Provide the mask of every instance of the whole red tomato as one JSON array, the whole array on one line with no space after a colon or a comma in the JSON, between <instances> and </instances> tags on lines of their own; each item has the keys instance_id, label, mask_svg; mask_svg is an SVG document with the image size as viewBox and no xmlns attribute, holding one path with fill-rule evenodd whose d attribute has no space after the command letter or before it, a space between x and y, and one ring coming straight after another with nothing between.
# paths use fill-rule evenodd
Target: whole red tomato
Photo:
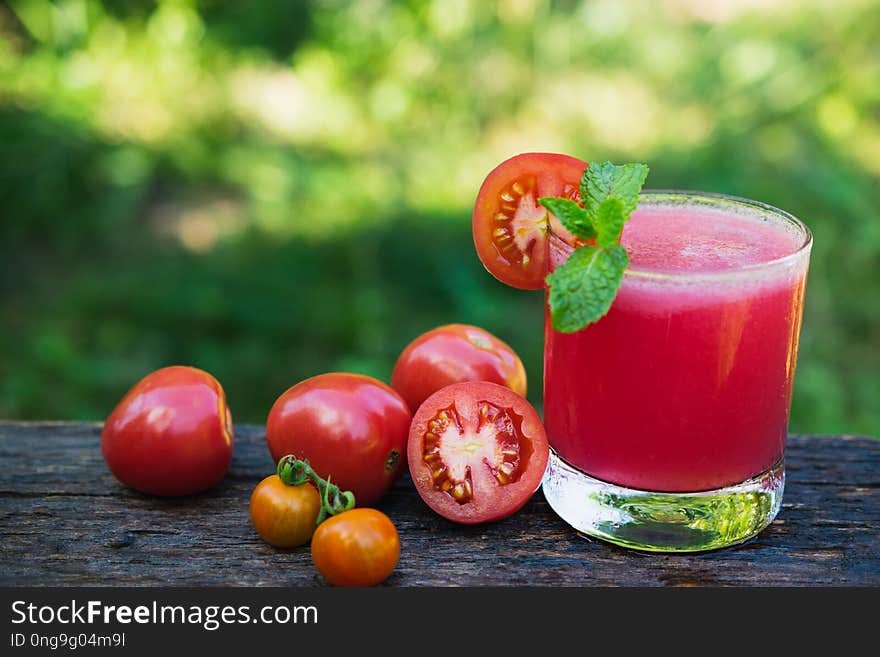
<instances>
[{"instance_id":1,"label":"whole red tomato","mask_svg":"<svg viewBox=\"0 0 880 657\"><path fill-rule=\"evenodd\" d=\"M145 493L168 496L192 494L212 487L223 478L231 461L233 449L233 424L223 389L217 380L208 373L192 367L172 366L155 371L138 382L123 398L108 417L102 433L102 452L111 472L125 485Z\"/></svg>"},{"instance_id":2,"label":"whole red tomato","mask_svg":"<svg viewBox=\"0 0 880 657\"><path fill-rule=\"evenodd\" d=\"M277 399L269 414L266 429L268 447L275 462L288 454L305 458L319 475L346 490L353 491L358 506L373 504L384 494L403 470L411 414L404 399L387 385L368 376L348 373L328 373L309 378L290 388Z\"/></svg>"},{"instance_id":3,"label":"whole red tomato","mask_svg":"<svg viewBox=\"0 0 880 657\"><path fill-rule=\"evenodd\" d=\"M521 396L526 395L526 373L520 358L509 346L490 333L478 327L462 324L452 324L439 327L423 334L408 345L398 358L391 377L391 385L407 402L414 414L425 399L438 390L450 384L471 381L487 381L508 387Z\"/></svg>"}]
</instances>

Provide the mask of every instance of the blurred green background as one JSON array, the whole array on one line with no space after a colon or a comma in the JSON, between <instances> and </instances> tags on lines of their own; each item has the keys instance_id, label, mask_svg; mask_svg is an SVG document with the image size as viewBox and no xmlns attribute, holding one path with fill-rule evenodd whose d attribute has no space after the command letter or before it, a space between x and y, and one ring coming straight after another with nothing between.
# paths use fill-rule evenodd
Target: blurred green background
<instances>
[{"instance_id":1,"label":"blurred green background","mask_svg":"<svg viewBox=\"0 0 880 657\"><path fill-rule=\"evenodd\" d=\"M649 186L705 189L756 198L789 210L804 219L816 234L791 423L793 432L880 433L880 7L876 0L801 2L790 0L551 1L547 0L315 1L266 0L260 3L115 0L11 0L0 9L0 418L102 420L134 381L159 366L183 362L207 369L222 381L238 421L263 422L274 397L298 380L323 371L352 369L388 380L396 355L409 340L435 325L455 321L480 324L517 348L527 365L532 402L540 402L542 295L507 289L483 270L472 248L469 217L478 185L494 164L527 149L565 152L586 158L650 163Z\"/></svg>"}]
</instances>

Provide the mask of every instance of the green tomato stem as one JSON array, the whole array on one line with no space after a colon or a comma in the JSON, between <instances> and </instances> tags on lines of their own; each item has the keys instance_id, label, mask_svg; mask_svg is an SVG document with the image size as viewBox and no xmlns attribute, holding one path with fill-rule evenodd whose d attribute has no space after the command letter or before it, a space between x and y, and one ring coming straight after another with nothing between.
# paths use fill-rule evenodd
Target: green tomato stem
<instances>
[{"instance_id":1,"label":"green tomato stem","mask_svg":"<svg viewBox=\"0 0 880 657\"><path fill-rule=\"evenodd\" d=\"M277 473L280 479L287 485L296 486L312 481L320 493L321 501L321 507L316 524L320 524L328 517L354 508L356 502L354 494L350 491L341 491L337 485L330 483L330 476L325 480L314 471L306 459L298 459L292 455L288 455L279 460L277 468Z\"/></svg>"}]
</instances>

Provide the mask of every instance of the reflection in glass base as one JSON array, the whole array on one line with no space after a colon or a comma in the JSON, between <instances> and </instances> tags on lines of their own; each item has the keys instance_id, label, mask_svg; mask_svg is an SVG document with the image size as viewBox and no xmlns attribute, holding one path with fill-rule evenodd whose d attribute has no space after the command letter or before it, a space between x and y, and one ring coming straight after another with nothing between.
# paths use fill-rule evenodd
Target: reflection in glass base
<instances>
[{"instance_id":1,"label":"reflection in glass base","mask_svg":"<svg viewBox=\"0 0 880 657\"><path fill-rule=\"evenodd\" d=\"M657 493L625 488L590 477L567 463L551 450L550 461L543 482L543 492L549 504L560 517L580 532L632 549L661 552L687 552L717 549L743 542L758 533L774 519L780 509L784 486L784 462L780 462L769 471L739 484L719 489L695 493Z\"/></svg>"}]
</instances>

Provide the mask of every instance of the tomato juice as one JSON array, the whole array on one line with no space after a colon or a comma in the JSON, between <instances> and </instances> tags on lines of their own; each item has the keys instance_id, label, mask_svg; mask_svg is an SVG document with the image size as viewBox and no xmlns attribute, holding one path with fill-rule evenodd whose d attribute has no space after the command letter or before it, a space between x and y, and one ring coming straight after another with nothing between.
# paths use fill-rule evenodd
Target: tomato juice
<instances>
[{"instance_id":1,"label":"tomato juice","mask_svg":"<svg viewBox=\"0 0 880 657\"><path fill-rule=\"evenodd\" d=\"M551 446L560 458L596 479L639 490L663 492L705 491L740 483L767 471L783 459L811 239L808 230L796 219L774 208L743 199L695 193L647 192L623 232L622 240L631 262L610 312L596 323L570 335L555 331L546 312L544 394L545 424ZM572 247L553 237L549 242L551 268L563 263Z\"/></svg>"}]
</instances>

